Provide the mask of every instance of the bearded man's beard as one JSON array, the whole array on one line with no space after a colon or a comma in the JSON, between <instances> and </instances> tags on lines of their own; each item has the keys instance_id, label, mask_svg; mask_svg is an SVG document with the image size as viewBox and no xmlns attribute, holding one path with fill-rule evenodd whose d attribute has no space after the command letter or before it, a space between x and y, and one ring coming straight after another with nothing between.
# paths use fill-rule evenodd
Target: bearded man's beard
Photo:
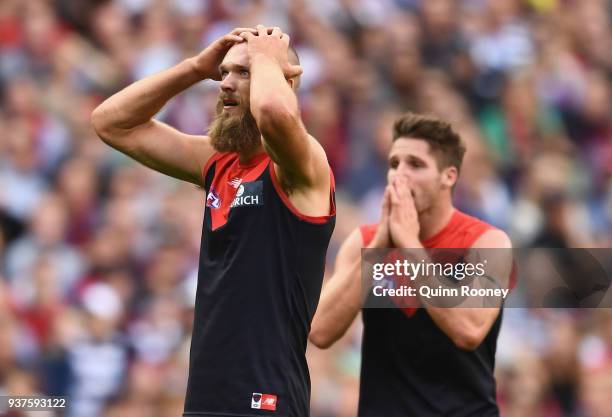
<instances>
[{"instance_id":1,"label":"bearded man's beard","mask_svg":"<svg viewBox=\"0 0 612 417\"><path fill-rule=\"evenodd\" d=\"M223 101L220 96L216 106L216 116L209 127L208 134L211 139L211 143L215 150L219 152L235 152L244 155L252 154L261 144L261 134L254 118L248 108L239 114L231 114L228 112L223 112Z\"/></svg>"}]
</instances>

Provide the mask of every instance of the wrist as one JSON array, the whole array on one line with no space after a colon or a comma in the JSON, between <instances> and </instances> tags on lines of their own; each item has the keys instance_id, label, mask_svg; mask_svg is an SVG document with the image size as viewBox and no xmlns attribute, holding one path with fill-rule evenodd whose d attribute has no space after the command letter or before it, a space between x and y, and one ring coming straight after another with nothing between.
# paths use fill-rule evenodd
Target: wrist
<instances>
[{"instance_id":1,"label":"wrist","mask_svg":"<svg viewBox=\"0 0 612 417\"><path fill-rule=\"evenodd\" d=\"M199 56L188 58L184 61L189 68L192 75L198 78L199 80L212 79L214 78L214 75L210 73L210 70L205 68L199 61Z\"/></svg>"},{"instance_id":2,"label":"wrist","mask_svg":"<svg viewBox=\"0 0 612 417\"><path fill-rule=\"evenodd\" d=\"M401 239L400 241L396 243L399 248L408 249L418 249L423 248L423 247L419 239L415 237L411 237L409 238Z\"/></svg>"},{"instance_id":3,"label":"wrist","mask_svg":"<svg viewBox=\"0 0 612 417\"><path fill-rule=\"evenodd\" d=\"M388 241L386 242L378 241L374 239L364 248L371 249L384 249L393 248L394 246L392 242Z\"/></svg>"},{"instance_id":4,"label":"wrist","mask_svg":"<svg viewBox=\"0 0 612 417\"><path fill-rule=\"evenodd\" d=\"M252 66L259 64L264 64L269 63L274 64L280 67L280 64L277 59L270 55L264 52L260 51L253 52L249 52L249 59Z\"/></svg>"}]
</instances>

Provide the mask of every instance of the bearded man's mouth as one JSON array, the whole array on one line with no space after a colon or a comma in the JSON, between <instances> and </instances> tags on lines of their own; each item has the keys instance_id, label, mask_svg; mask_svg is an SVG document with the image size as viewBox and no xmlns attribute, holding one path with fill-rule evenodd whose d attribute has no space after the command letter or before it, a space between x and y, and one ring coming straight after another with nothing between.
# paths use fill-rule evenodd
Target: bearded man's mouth
<instances>
[{"instance_id":1,"label":"bearded man's mouth","mask_svg":"<svg viewBox=\"0 0 612 417\"><path fill-rule=\"evenodd\" d=\"M234 108L238 106L239 104L237 100L230 98L224 98L223 101L223 105L225 109L230 108Z\"/></svg>"}]
</instances>

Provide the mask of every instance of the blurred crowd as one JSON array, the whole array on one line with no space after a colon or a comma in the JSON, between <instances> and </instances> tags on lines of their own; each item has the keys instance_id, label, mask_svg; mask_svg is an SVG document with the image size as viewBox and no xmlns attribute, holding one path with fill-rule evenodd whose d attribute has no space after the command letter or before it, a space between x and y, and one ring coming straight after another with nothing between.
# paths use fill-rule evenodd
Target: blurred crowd
<instances>
[{"instance_id":1,"label":"blurred crowd","mask_svg":"<svg viewBox=\"0 0 612 417\"><path fill-rule=\"evenodd\" d=\"M393 118L405 110L432 113L452 122L469 147L454 198L458 207L507 231L517 247L612 247L612 24L611 0L4 0L0 2L0 394L70 395L69 417L175 417L181 415L185 390L204 199L203 191L143 168L102 143L90 128L90 111L105 98L130 83L194 55L213 40L238 26L277 25L290 34L304 70L299 96L305 125L325 148L337 180L338 220L328 256L328 276L340 243L357 225L378 220ZM612 417L612 310L507 309L497 354L498 398L505 417ZM356 323L342 340L325 352L309 346L313 417L353 417L357 408L361 323ZM204 133L213 115L219 84L206 80L174 98L157 117L187 133Z\"/></svg>"}]
</instances>

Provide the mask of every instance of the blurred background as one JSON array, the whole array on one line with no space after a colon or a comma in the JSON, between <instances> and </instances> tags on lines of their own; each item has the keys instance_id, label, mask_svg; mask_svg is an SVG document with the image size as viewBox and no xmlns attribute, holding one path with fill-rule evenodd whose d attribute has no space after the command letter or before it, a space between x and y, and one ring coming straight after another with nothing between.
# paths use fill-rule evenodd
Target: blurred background
<instances>
[{"instance_id":1,"label":"blurred background","mask_svg":"<svg viewBox=\"0 0 612 417\"><path fill-rule=\"evenodd\" d=\"M195 55L211 41L238 26L277 25L290 34L305 69L299 97L306 127L324 146L337 179L338 221L328 256L328 276L340 243L357 225L378 220L393 118L404 110L433 113L452 122L469 147L455 197L457 207L508 231L516 246L610 247L612 243L612 124L611 111L612 49L612 0L152 0L0 0L0 394L70 395L69 417L178 417L183 408L204 199L203 191L140 167L96 139L88 118L96 104L129 83ZM505 314L497 355L498 398L505 417L612 417L612 310L508 309ZM309 346L313 417L355 417L358 389L361 327L358 320L345 337L327 352ZM184 132L203 133L212 118L219 84L208 80L170 101L158 117Z\"/></svg>"}]
</instances>

